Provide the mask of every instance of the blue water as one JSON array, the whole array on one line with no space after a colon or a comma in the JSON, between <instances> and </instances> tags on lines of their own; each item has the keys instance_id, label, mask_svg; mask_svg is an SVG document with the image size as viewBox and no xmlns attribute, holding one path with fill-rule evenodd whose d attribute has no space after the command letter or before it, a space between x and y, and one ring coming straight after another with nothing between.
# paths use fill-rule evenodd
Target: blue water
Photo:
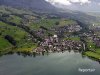
<instances>
[{"instance_id":1,"label":"blue water","mask_svg":"<svg viewBox=\"0 0 100 75\"><path fill-rule=\"evenodd\" d=\"M70 52L58 53L51 53L48 55L41 56L31 57L30 56L24 57L20 55L20 56L16 54L11 55L7 55L0 57L0 75L100 75L100 64L96 61L94 61L88 58L89 57L84 57L84 59L80 53L75 53L72 51L73 52L68 53ZM79 68L84 69L95 69L95 71L93 72L81 72L78 70Z\"/></svg>"}]
</instances>

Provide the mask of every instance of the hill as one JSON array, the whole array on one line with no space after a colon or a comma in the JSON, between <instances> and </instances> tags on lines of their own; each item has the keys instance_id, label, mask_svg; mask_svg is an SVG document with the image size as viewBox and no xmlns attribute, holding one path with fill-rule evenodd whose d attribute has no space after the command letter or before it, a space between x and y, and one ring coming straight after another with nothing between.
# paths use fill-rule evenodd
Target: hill
<instances>
[{"instance_id":1,"label":"hill","mask_svg":"<svg viewBox=\"0 0 100 75\"><path fill-rule=\"evenodd\" d=\"M62 26L75 25L78 23L74 20L70 19L66 19L64 20L60 17L56 16L52 16L48 14L43 14L45 15L38 14L31 11L26 12L28 11L27 10L21 9L12 8L12 7L1 6L0 9L0 41L1 39L0 48L0 55L2 55L6 53L13 52L30 52L35 48L38 46L39 42L44 40L45 37L51 36L55 34L56 32L53 30L51 29L54 29L60 25Z\"/></svg>"}]
</instances>

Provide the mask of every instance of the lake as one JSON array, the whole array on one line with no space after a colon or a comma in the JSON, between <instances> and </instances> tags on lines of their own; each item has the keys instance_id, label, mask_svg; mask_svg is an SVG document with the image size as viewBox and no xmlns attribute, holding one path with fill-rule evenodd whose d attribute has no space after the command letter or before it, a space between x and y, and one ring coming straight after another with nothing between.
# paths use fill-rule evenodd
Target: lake
<instances>
[{"instance_id":1,"label":"lake","mask_svg":"<svg viewBox=\"0 0 100 75\"><path fill-rule=\"evenodd\" d=\"M48 55L46 55L42 56L42 55L34 57L29 56L25 57L21 55L14 54L10 55L5 55L1 57L0 58L0 75L100 75L100 63L91 59L87 57L83 57L80 53L76 53L72 51L70 52L67 51L63 53L59 52L61 53L51 53ZM81 69L95 69L95 71L91 72L89 71L85 72L78 70Z\"/></svg>"}]
</instances>

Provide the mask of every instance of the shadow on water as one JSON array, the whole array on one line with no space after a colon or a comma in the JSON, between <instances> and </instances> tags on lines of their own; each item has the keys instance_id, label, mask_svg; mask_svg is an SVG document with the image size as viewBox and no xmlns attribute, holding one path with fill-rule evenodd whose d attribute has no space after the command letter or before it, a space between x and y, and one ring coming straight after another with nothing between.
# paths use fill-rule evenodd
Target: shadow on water
<instances>
[{"instance_id":1,"label":"shadow on water","mask_svg":"<svg viewBox=\"0 0 100 75\"><path fill-rule=\"evenodd\" d=\"M40 53L32 52L34 53L26 52L16 52L17 55L22 55L24 57L30 56L31 57L42 56L40 55L44 56L47 55L48 57L49 53L50 52L45 52L43 51Z\"/></svg>"},{"instance_id":2,"label":"shadow on water","mask_svg":"<svg viewBox=\"0 0 100 75\"><path fill-rule=\"evenodd\" d=\"M100 60L96 59L92 57L89 57L85 55L84 56L84 51L80 50L61 50L62 51L56 51L48 52L48 51L36 52L38 53L34 52L33 53L27 52L14 52L10 51L10 52L4 54L5 55L12 55L16 53L17 55L25 57L29 56L30 57L43 56L47 56L51 54L49 53L63 53L67 51L70 53L72 52L70 51L73 51L75 53L80 53L82 57L83 58L84 58L88 57L90 59L94 61L97 61L100 65ZM0 54L0 58L1 57L4 55L2 54Z\"/></svg>"}]
</instances>

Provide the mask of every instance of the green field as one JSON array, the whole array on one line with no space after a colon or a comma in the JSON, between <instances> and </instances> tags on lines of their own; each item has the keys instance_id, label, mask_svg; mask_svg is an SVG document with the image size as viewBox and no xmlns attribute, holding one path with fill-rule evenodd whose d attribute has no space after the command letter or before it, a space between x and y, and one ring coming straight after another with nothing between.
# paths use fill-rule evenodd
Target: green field
<instances>
[{"instance_id":1,"label":"green field","mask_svg":"<svg viewBox=\"0 0 100 75\"><path fill-rule=\"evenodd\" d=\"M37 22L32 22L29 27L32 29L38 30L40 27L41 26L42 26L49 29L50 28L55 26L56 22L60 21L58 20L60 19L42 19L40 20L35 21Z\"/></svg>"},{"instance_id":2,"label":"green field","mask_svg":"<svg viewBox=\"0 0 100 75\"><path fill-rule=\"evenodd\" d=\"M59 26L65 26L77 24L77 22L73 20L69 19L65 19L67 20L62 20L59 22Z\"/></svg>"},{"instance_id":3,"label":"green field","mask_svg":"<svg viewBox=\"0 0 100 75\"><path fill-rule=\"evenodd\" d=\"M33 51L31 50L37 46L33 41L32 43L32 39L29 37L28 36L29 34L22 29L16 26L12 26L3 22L0 22L0 50L2 53L2 55L4 51L4 53L10 51L7 49L12 47L12 45L5 39L3 38L7 35L9 35L14 38L14 41L15 39L17 43L17 47L16 51Z\"/></svg>"},{"instance_id":4,"label":"green field","mask_svg":"<svg viewBox=\"0 0 100 75\"><path fill-rule=\"evenodd\" d=\"M93 41L88 41L87 43L87 47L91 50L93 50L94 49L95 51L95 45Z\"/></svg>"},{"instance_id":5,"label":"green field","mask_svg":"<svg viewBox=\"0 0 100 75\"><path fill-rule=\"evenodd\" d=\"M67 37L69 38L64 38L64 40L71 40L76 41L80 41L80 37Z\"/></svg>"},{"instance_id":6,"label":"green field","mask_svg":"<svg viewBox=\"0 0 100 75\"><path fill-rule=\"evenodd\" d=\"M97 48L95 44L92 40L88 39L87 40L87 46L89 50L90 51L85 52L85 56L86 55L93 58L98 59L100 59L100 48Z\"/></svg>"},{"instance_id":7,"label":"green field","mask_svg":"<svg viewBox=\"0 0 100 75\"><path fill-rule=\"evenodd\" d=\"M6 40L2 37L0 35L0 51L3 49L10 48L12 45Z\"/></svg>"},{"instance_id":8,"label":"green field","mask_svg":"<svg viewBox=\"0 0 100 75\"><path fill-rule=\"evenodd\" d=\"M12 45L6 40L1 36L0 37L0 56L9 52L10 50L11 52Z\"/></svg>"},{"instance_id":9,"label":"green field","mask_svg":"<svg viewBox=\"0 0 100 75\"><path fill-rule=\"evenodd\" d=\"M0 22L0 31L2 35L2 36L9 35L13 37L16 41L22 41L20 40L24 38L29 34L27 32L23 31L24 30L15 26L12 26L2 22Z\"/></svg>"},{"instance_id":10,"label":"green field","mask_svg":"<svg viewBox=\"0 0 100 75\"><path fill-rule=\"evenodd\" d=\"M7 21L18 24L21 24L22 19L19 17L14 15L10 15L7 19Z\"/></svg>"},{"instance_id":11,"label":"green field","mask_svg":"<svg viewBox=\"0 0 100 75\"><path fill-rule=\"evenodd\" d=\"M89 51L85 52L85 56L86 55L90 57L95 59L99 59L100 61L100 50L99 48L99 52L95 52Z\"/></svg>"}]
</instances>

